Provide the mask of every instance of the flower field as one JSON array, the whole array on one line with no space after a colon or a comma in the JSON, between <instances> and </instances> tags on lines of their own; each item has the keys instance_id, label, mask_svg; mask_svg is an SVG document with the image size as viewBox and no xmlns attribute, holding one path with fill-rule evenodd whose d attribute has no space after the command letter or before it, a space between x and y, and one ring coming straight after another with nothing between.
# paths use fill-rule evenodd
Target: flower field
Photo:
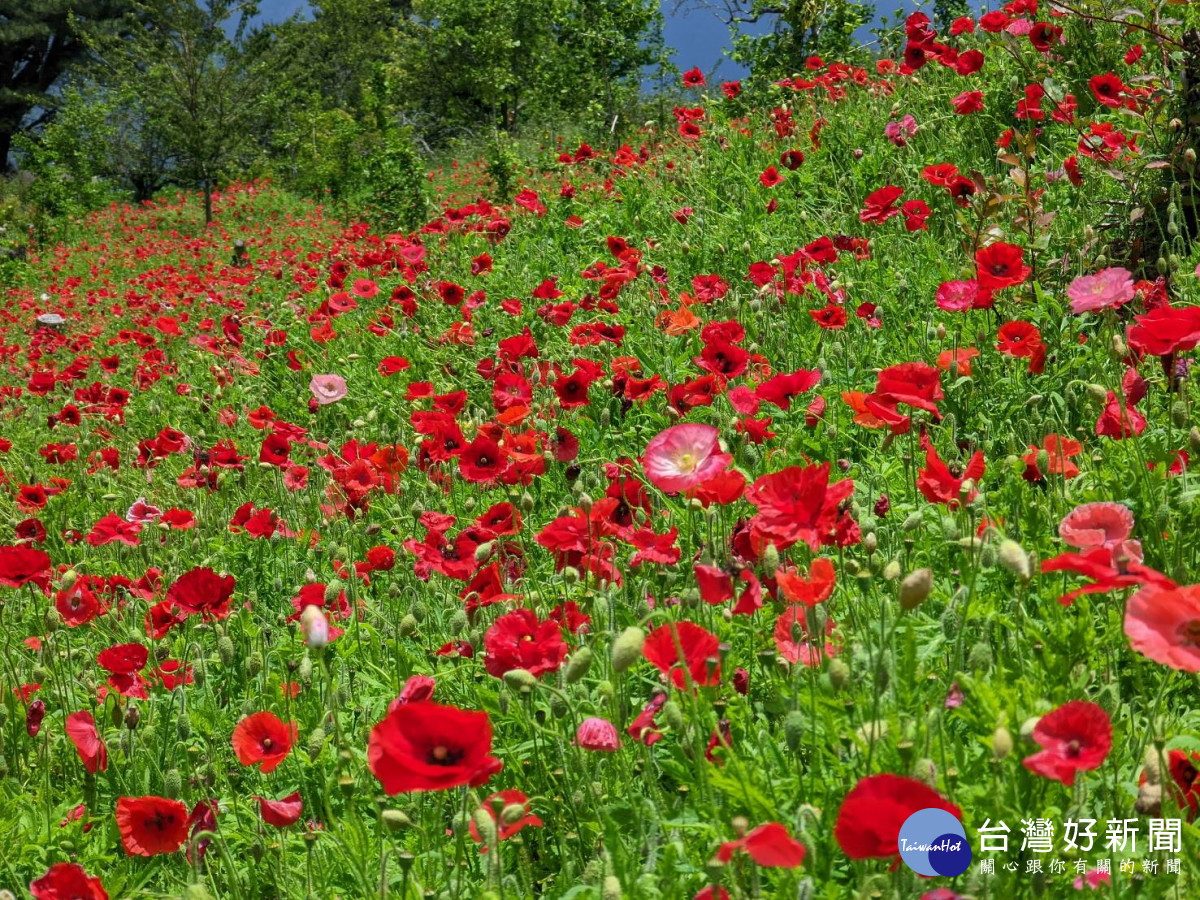
<instances>
[{"instance_id":1,"label":"flower field","mask_svg":"<svg viewBox=\"0 0 1200 900\"><path fill-rule=\"evenodd\" d=\"M191 193L94 213L77 237L7 269L0 329L0 889L45 900L116 898L870 898L1197 897L1200 750L1200 493L1189 465L1200 444L1191 368L1199 338L1194 137L1183 81L1200 56L1163 9L1090 17L1033 0L940 29L916 13L891 55L865 66L811 58L781 81L711 84L691 70L672 126L611 147L548 140L505 204L483 164L464 161L430 173L439 212L414 233L376 231L261 181L235 184L215 196L213 225ZM901 825L929 807L959 819L974 857L960 874L927 878L901 862Z\"/></svg>"}]
</instances>

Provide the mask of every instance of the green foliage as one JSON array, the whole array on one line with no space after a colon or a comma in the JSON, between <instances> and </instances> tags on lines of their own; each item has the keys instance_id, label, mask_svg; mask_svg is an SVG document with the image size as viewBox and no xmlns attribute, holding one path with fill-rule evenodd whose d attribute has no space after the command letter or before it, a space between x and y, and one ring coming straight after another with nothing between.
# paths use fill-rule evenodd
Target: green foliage
<instances>
[{"instance_id":1,"label":"green foliage","mask_svg":"<svg viewBox=\"0 0 1200 900\"><path fill-rule=\"evenodd\" d=\"M61 99L57 116L37 135L22 134L17 136L16 147L22 156L22 166L33 178L27 199L39 208L43 217L78 217L114 199L114 186L108 179L109 170L106 163L115 131L109 120L110 108L72 88Z\"/></svg>"},{"instance_id":2,"label":"green foliage","mask_svg":"<svg viewBox=\"0 0 1200 900\"><path fill-rule=\"evenodd\" d=\"M644 66L665 64L664 48L656 35L661 16L657 3L645 0L415 0L411 19L402 25L391 71L397 87L396 97L431 143L498 128L514 133L529 121L539 122L563 115L581 115L598 128L616 118L637 96Z\"/></svg>"},{"instance_id":3,"label":"green foliage","mask_svg":"<svg viewBox=\"0 0 1200 900\"><path fill-rule=\"evenodd\" d=\"M511 138L506 132L497 131L492 137L487 146L485 159L486 169L493 182L497 199L501 202L508 202L513 196L521 164L521 158Z\"/></svg>"},{"instance_id":4,"label":"green foliage","mask_svg":"<svg viewBox=\"0 0 1200 900\"><path fill-rule=\"evenodd\" d=\"M246 172L255 152L249 135L262 95L244 52L244 34L249 19L256 11L256 4L227 0L137 0L137 15L148 27L133 27L130 35L95 41L94 48L99 61L98 78L121 89L136 140L164 148L163 163L177 179L204 188L207 218L211 213L211 194L220 178L231 171Z\"/></svg>"},{"instance_id":5,"label":"green foliage","mask_svg":"<svg viewBox=\"0 0 1200 900\"><path fill-rule=\"evenodd\" d=\"M385 132L377 149L366 161L356 199L364 205L366 216L380 228L392 231L405 231L414 229L424 221L427 211L424 162L416 150L409 129L394 126Z\"/></svg>"}]
</instances>

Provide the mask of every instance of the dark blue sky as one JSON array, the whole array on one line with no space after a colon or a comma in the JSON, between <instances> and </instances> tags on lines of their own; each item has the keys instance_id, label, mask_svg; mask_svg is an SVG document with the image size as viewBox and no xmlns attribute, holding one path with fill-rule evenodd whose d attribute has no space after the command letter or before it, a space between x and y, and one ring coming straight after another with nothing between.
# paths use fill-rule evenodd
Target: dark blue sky
<instances>
[{"instance_id":1,"label":"dark blue sky","mask_svg":"<svg viewBox=\"0 0 1200 900\"><path fill-rule=\"evenodd\" d=\"M691 3L683 11L673 12L675 0L663 0L662 4L666 23L665 35L667 44L675 49L674 61L682 70L697 66L709 74L719 65L717 76L724 79L740 77L745 72L728 60L722 60L722 54L730 46L730 37L726 26L711 11L693 8L698 4ZM307 9L307 0L260 0L261 19L267 21L280 21L298 11ZM875 4L878 16L888 16L898 9L913 9L918 5L911 0L876 0Z\"/></svg>"}]
</instances>

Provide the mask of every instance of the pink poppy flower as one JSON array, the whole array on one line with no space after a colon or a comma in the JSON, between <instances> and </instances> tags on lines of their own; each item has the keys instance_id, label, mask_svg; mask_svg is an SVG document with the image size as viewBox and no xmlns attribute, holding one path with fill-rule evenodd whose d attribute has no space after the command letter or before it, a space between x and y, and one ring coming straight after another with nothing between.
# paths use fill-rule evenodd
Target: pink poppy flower
<instances>
[{"instance_id":1,"label":"pink poppy flower","mask_svg":"<svg viewBox=\"0 0 1200 900\"><path fill-rule=\"evenodd\" d=\"M1134 516L1128 508L1115 502L1094 502L1080 505L1070 512L1060 523L1059 532L1061 539L1070 546L1083 549L1095 547L1113 548L1128 538L1134 528Z\"/></svg>"},{"instance_id":2,"label":"pink poppy flower","mask_svg":"<svg viewBox=\"0 0 1200 900\"><path fill-rule=\"evenodd\" d=\"M607 720L597 717L591 717L582 722L577 731L576 744L586 750L605 752L616 752L620 746L620 740L616 727Z\"/></svg>"},{"instance_id":3,"label":"pink poppy flower","mask_svg":"<svg viewBox=\"0 0 1200 900\"><path fill-rule=\"evenodd\" d=\"M682 424L667 428L649 442L642 460L647 479L655 486L668 493L677 493L696 486L723 472L732 460L731 455L721 452L718 444L719 432L715 427L698 424Z\"/></svg>"},{"instance_id":4,"label":"pink poppy flower","mask_svg":"<svg viewBox=\"0 0 1200 900\"><path fill-rule=\"evenodd\" d=\"M1067 294L1071 302L1072 311L1076 314L1120 307L1134 298L1135 292L1132 275L1127 269L1120 267L1109 267L1098 272L1094 275L1077 277L1068 287Z\"/></svg>"},{"instance_id":5,"label":"pink poppy flower","mask_svg":"<svg viewBox=\"0 0 1200 900\"><path fill-rule=\"evenodd\" d=\"M346 382L341 376L333 374L326 374L322 375L313 375L309 387L312 394L318 404L323 405L331 404L340 400L346 396L347 390Z\"/></svg>"},{"instance_id":6,"label":"pink poppy flower","mask_svg":"<svg viewBox=\"0 0 1200 900\"><path fill-rule=\"evenodd\" d=\"M1148 586L1143 588L1127 602L1123 629L1134 650L1154 661L1181 671L1200 672L1200 585L1170 588Z\"/></svg>"},{"instance_id":7,"label":"pink poppy flower","mask_svg":"<svg viewBox=\"0 0 1200 900\"><path fill-rule=\"evenodd\" d=\"M126 521L145 525L153 523L163 515L162 510L147 503L146 499L142 497L137 499L131 506L125 516Z\"/></svg>"}]
</instances>

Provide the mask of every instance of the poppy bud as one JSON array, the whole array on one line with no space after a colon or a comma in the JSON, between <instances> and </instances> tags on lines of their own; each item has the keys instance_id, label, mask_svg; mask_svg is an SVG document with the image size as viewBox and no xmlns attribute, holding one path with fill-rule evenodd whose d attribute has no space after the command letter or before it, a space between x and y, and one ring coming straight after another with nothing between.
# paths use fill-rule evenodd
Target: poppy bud
<instances>
[{"instance_id":1,"label":"poppy bud","mask_svg":"<svg viewBox=\"0 0 1200 900\"><path fill-rule=\"evenodd\" d=\"M931 568L922 568L912 572L904 578L900 585L899 594L900 603L903 609L909 611L917 608L926 600L932 591L933 581L933 576Z\"/></svg>"},{"instance_id":2,"label":"poppy bud","mask_svg":"<svg viewBox=\"0 0 1200 900\"><path fill-rule=\"evenodd\" d=\"M614 672L623 673L640 659L642 654L642 646L645 640L645 634L641 628L636 626L629 626L615 640L612 647L611 661Z\"/></svg>"},{"instance_id":3,"label":"poppy bud","mask_svg":"<svg viewBox=\"0 0 1200 900\"><path fill-rule=\"evenodd\" d=\"M512 689L522 691L530 691L534 689L538 686L538 679L527 670L522 668L512 669L504 673L503 678L506 684Z\"/></svg>"},{"instance_id":4,"label":"poppy bud","mask_svg":"<svg viewBox=\"0 0 1200 900\"><path fill-rule=\"evenodd\" d=\"M786 745L793 753L798 752L801 745L804 732L804 715L798 710L792 710L785 718L783 725Z\"/></svg>"},{"instance_id":5,"label":"poppy bud","mask_svg":"<svg viewBox=\"0 0 1200 900\"><path fill-rule=\"evenodd\" d=\"M1122 360L1128 355L1128 348L1125 342L1121 336L1114 334L1112 337L1110 350L1113 360Z\"/></svg>"},{"instance_id":6,"label":"poppy bud","mask_svg":"<svg viewBox=\"0 0 1200 900\"><path fill-rule=\"evenodd\" d=\"M1031 566L1029 556L1023 548L1016 542L1010 539L1005 539L1000 545L998 556L1002 566L1024 583L1028 582L1032 576Z\"/></svg>"},{"instance_id":7,"label":"poppy bud","mask_svg":"<svg viewBox=\"0 0 1200 900\"><path fill-rule=\"evenodd\" d=\"M246 663L246 670L248 675L253 678L262 672L264 665L264 660L261 652L255 651L248 659Z\"/></svg>"},{"instance_id":8,"label":"poppy bud","mask_svg":"<svg viewBox=\"0 0 1200 900\"><path fill-rule=\"evenodd\" d=\"M1187 420L1187 406L1185 402L1181 400L1176 400L1171 407L1171 416L1172 424L1176 427L1184 427Z\"/></svg>"},{"instance_id":9,"label":"poppy bud","mask_svg":"<svg viewBox=\"0 0 1200 900\"><path fill-rule=\"evenodd\" d=\"M944 538L949 542L956 541L959 536L959 532L958 523L955 517L950 515L945 515L941 517L940 522ZM965 500L966 496L964 492L960 490L960 498ZM966 482L964 482L964 487L966 486Z\"/></svg>"},{"instance_id":10,"label":"poppy bud","mask_svg":"<svg viewBox=\"0 0 1200 900\"><path fill-rule=\"evenodd\" d=\"M968 666L971 670L987 670L991 668L993 661L993 656L990 644L985 641L979 641L973 645L969 653L967 662Z\"/></svg>"},{"instance_id":11,"label":"poppy bud","mask_svg":"<svg viewBox=\"0 0 1200 900\"><path fill-rule=\"evenodd\" d=\"M46 707L44 701L38 699L29 704L26 715L26 727L27 733L31 738L36 737L39 732L46 713Z\"/></svg>"},{"instance_id":12,"label":"poppy bud","mask_svg":"<svg viewBox=\"0 0 1200 900\"><path fill-rule=\"evenodd\" d=\"M125 712L123 721L126 728L130 731L135 730L140 723L141 714L140 709L131 703L127 708Z\"/></svg>"},{"instance_id":13,"label":"poppy bud","mask_svg":"<svg viewBox=\"0 0 1200 900\"><path fill-rule=\"evenodd\" d=\"M324 747L326 739L326 734L324 729L321 725L317 725L307 738L306 749L311 761L315 761L322 751Z\"/></svg>"},{"instance_id":14,"label":"poppy bud","mask_svg":"<svg viewBox=\"0 0 1200 900\"><path fill-rule=\"evenodd\" d=\"M669 700L663 705L662 712L665 720L669 727L676 731L684 731L685 723L681 707L673 700Z\"/></svg>"},{"instance_id":15,"label":"poppy bud","mask_svg":"<svg viewBox=\"0 0 1200 900\"><path fill-rule=\"evenodd\" d=\"M923 523L923 518L920 512L913 512L907 517L902 525L902 530L906 532L911 532L920 527Z\"/></svg>"},{"instance_id":16,"label":"poppy bud","mask_svg":"<svg viewBox=\"0 0 1200 900\"><path fill-rule=\"evenodd\" d=\"M217 645L218 654L223 665L230 665L234 659L235 653L235 648L231 639L226 635L222 635L219 639Z\"/></svg>"},{"instance_id":17,"label":"poppy bud","mask_svg":"<svg viewBox=\"0 0 1200 900\"><path fill-rule=\"evenodd\" d=\"M892 559L883 567L882 576L886 582L890 582L896 580L902 573L901 565L898 560Z\"/></svg>"},{"instance_id":18,"label":"poppy bud","mask_svg":"<svg viewBox=\"0 0 1200 900\"><path fill-rule=\"evenodd\" d=\"M1188 437L1190 448L1193 454L1200 454L1200 428L1194 426L1189 431Z\"/></svg>"},{"instance_id":19,"label":"poppy bud","mask_svg":"<svg viewBox=\"0 0 1200 900\"><path fill-rule=\"evenodd\" d=\"M869 555L874 553L876 551L878 544L878 538L874 532L870 532L864 537L863 542L864 548Z\"/></svg>"},{"instance_id":20,"label":"poppy bud","mask_svg":"<svg viewBox=\"0 0 1200 900\"><path fill-rule=\"evenodd\" d=\"M621 900L622 896L622 886L620 880L614 875L608 875L603 882L601 896L601 900Z\"/></svg>"},{"instance_id":21,"label":"poppy bud","mask_svg":"<svg viewBox=\"0 0 1200 900\"><path fill-rule=\"evenodd\" d=\"M840 691L849 683L851 673L848 664L843 660L839 658L835 658L830 661L828 668L828 674L831 685L834 689Z\"/></svg>"},{"instance_id":22,"label":"poppy bud","mask_svg":"<svg viewBox=\"0 0 1200 900\"><path fill-rule=\"evenodd\" d=\"M585 646L579 648L571 657L564 674L564 679L567 684L573 684L583 679L589 670L593 656L591 649Z\"/></svg>"},{"instance_id":23,"label":"poppy bud","mask_svg":"<svg viewBox=\"0 0 1200 900\"><path fill-rule=\"evenodd\" d=\"M1009 731L1005 726L1001 725L996 728L993 737L993 755L995 759L1000 760L1005 758L1012 752L1014 745L1013 737Z\"/></svg>"},{"instance_id":24,"label":"poppy bud","mask_svg":"<svg viewBox=\"0 0 1200 900\"><path fill-rule=\"evenodd\" d=\"M561 573L564 581L567 585L575 585L580 579L580 573L578 569L572 566L564 566Z\"/></svg>"},{"instance_id":25,"label":"poppy bud","mask_svg":"<svg viewBox=\"0 0 1200 900\"><path fill-rule=\"evenodd\" d=\"M404 616L401 620L398 627L398 632L401 637L408 637L417 632L418 624L413 614L409 613Z\"/></svg>"},{"instance_id":26,"label":"poppy bud","mask_svg":"<svg viewBox=\"0 0 1200 900\"><path fill-rule=\"evenodd\" d=\"M937 771L935 763L931 760L927 758L916 761L912 771L912 776L918 780L923 782L929 786L936 788L937 784Z\"/></svg>"},{"instance_id":27,"label":"poppy bud","mask_svg":"<svg viewBox=\"0 0 1200 900\"><path fill-rule=\"evenodd\" d=\"M386 828L393 833L401 831L412 826L412 820L402 811L393 809L383 810L381 818Z\"/></svg>"},{"instance_id":28,"label":"poppy bud","mask_svg":"<svg viewBox=\"0 0 1200 900\"><path fill-rule=\"evenodd\" d=\"M182 791L182 780L181 775L178 769L173 768L167 771L164 780L164 795L169 798L174 799L178 798Z\"/></svg>"},{"instance_id":29,"label":"poppy bud","mask_svg":"<svg viewBox=\"0 0 1200 900\"><path fill-rule=\"evenodd\" d=\"M750 676L748 670L742 667L738 667L733 674L732 683L735 691L744 696L748 695L749 689L749 682Z\"/></svg>"},{"instance_id":30,"label":"poppy bud","mask_svg":"<svg viewBox=\"0 0 1200 900\"><path fill-rule=\"evenodd\" d=\"M468 626L468 619L464 611L460 610L456 610L451 616L449 620L449 625L451 633L457 636L461 636Z\"/></svg>"},{"instance_id":31,"label":"poppy bud","mask_svg":"<svg viewBox=\"0 0 1200 900\"><path fill-rule=\"evenodd\" d=\"M116 728L122 727L123 719L123 709L114 695L114 702L110 709L109 718L111 725Z\"/></svg>"},{"instance_id":32,"label":"poppy bud","mask_svg":"<svg viewBox=\"0 0 1200 900\"><path fill-rule=\"evenodd\" d=\"M1189 147L1183 153L1185 168L1190 172L1195 167L1196 159L1196 153L1194 149Z\"/></svg>"},{"instance_id":33,"label":"poppy bud","mask_svg":"<svg viewBox=\"0 0 1200 900\"><path fill-rule=\"evenodd\" d=\"M773 576L778 569L780 564L780 553L778 547L773 543L768 543L764 549L762 556L763 562L763 570L769 576Z\"/></svg>"}]
</instances>

